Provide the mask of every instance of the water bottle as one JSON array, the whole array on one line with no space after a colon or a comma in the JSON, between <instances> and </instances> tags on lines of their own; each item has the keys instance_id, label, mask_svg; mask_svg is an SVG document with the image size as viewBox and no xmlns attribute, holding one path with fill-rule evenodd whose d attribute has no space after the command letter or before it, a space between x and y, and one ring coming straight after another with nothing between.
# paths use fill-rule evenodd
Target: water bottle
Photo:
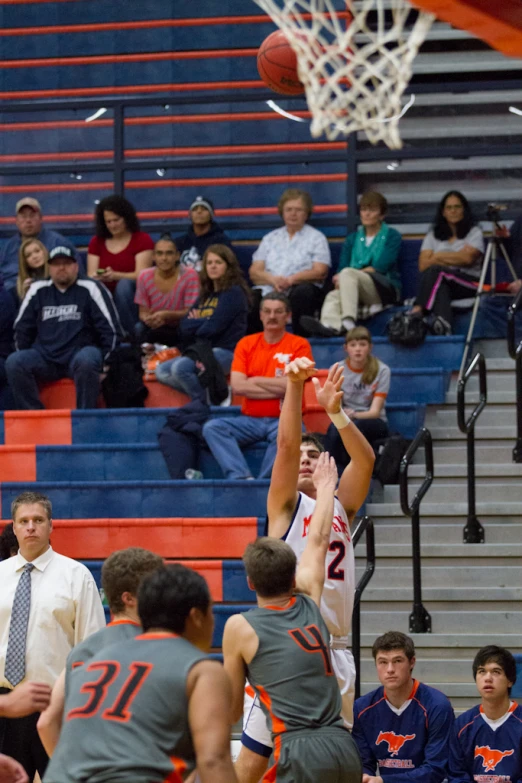
<instances>
[{"instance_id":1,"label":"water bottle","mask_svg":"<svg viewBox=\"0 0 522 783\"><path fill-rule=\"evenodd\" d=\"M190 468L185 471L185 478L189 480L198 480L203 479L203 474L201 471L194 469L190 469Z\"/></svg>"}]
</instances>

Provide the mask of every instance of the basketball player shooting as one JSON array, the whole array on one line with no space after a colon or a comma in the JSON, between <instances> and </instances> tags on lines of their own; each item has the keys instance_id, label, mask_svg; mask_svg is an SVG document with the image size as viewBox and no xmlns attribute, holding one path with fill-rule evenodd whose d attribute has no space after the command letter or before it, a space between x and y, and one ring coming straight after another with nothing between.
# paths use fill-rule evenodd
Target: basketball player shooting
<instances>
[{"instance_id":1,"label":"basketball player shooting","mask_svg":"<svg viewBox=\"0 0 522 783\"><path fill-rule=\"evenodd\" d=\"M224 666L232 685L232 716L237 719L242 711L245 674L255 691L270 724L273 746L270 769L263 779L275 783L360 783L362 771L359 755L340 714L341 697L331 664L331 652L328 647L329 632L318 608L325 583L325 559L329 544L334 508L334 493L337 477L335 462L326 452L318 457L312 480L317 492L316 506L309 524L305 547L298 566L295 552L285 542L269 537L261 538L248 546L243 557L249 586L256 591L258 608L230 618L225 627L223 639Z\"/></svg>"},{"instance_id":2,"label":"basketball player shooting","mask_svg":"<svg viewBox=\"0 0 522 783\"><path fill-rule=\"evenodd\" d=\"M353 725L353 704L355 688L355 668L351 652L348 648L355 588L355 568L350 526L368 491L375 459L374 452L366 439L341 408L343 375L341 366L335 365L330 369L324 387L320 387L313 362L303 356L288 364L285 371L288 382L279 422L278 445L267 502L269 536L284 539L294 551L299 562L304 552L310 523L316 504L316 490L312 477L323 447L315 437L302 433L302 407L304 382L312 377L318 402L338 429L343 443L351 459L340 478L334 500L333 520L326 558L326 575L321 604L321 614L329 630L332 662L342 696L342 716L347 727ZM257 783L266 770L272 745L264 714L252 690L247 688L245 698L242 746L235 768L240 783Z\"/></svg>"}]
</instances>

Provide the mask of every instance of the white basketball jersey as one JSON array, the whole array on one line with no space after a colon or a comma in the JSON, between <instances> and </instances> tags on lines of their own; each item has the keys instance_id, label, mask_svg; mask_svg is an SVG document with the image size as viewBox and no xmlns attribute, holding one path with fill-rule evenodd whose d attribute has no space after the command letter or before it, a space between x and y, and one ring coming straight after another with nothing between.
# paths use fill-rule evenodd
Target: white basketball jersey
<instances>
[{"instance_id":1,"label":"white basketball jersey","mask_svg":"<svg viewBox=\"0 0 522 783\"><path fill-rule=\"evenodd\" d=\"M326 560L326 578L321 603L321 614L332 636L346 637L350 633L355 589L355 568L353 547L347 515L339 500L335 497L334 506L334 514L329 547ZM297 504L291 524L284 539L296 554L298 563L304 551L309 524L317 501L299 491Z\"/></svg>"}]
</instances>

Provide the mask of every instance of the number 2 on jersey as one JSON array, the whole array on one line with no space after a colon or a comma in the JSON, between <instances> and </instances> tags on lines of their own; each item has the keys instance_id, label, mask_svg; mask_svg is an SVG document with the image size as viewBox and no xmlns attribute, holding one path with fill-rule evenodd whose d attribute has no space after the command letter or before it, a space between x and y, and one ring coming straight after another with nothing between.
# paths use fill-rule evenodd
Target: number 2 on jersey
<instances>
[{"instance_id":1,"label":"number 2 on jersey","mask_svg":"<svg viewBox=\"0 0 522 783\"><path fill-rule=\"evenodd\" d=\"M84 683L80 692L90 694L89 699L84 706L72 709L66 716L66 720L78 718L89 718L96 714L105 700L108 689L120 672L120 663L112 661L101 661L89 665L86 670L91 671L101 670L101 675L98 679ZM128 709L152 668L154 664L134 662L129 665L130 674L123 684L112 705L104 710L102 714L102 719L126 722L130 719L132 713Z\"/></svg>"},{"instance_id":2,"label":"number 2 on jersey","mask_svg":"<svg viewBox=\"0 0 522 783\"><path fill-rule=\"evenodd\" d=\"M329 564L327 574L329 579L334 580L344 580L345 574L344 568L339 567L345 556L346 550L344 542L337 540L330 543L329 548L329 552L338 552Z\"/></svg>"}]
</instances>

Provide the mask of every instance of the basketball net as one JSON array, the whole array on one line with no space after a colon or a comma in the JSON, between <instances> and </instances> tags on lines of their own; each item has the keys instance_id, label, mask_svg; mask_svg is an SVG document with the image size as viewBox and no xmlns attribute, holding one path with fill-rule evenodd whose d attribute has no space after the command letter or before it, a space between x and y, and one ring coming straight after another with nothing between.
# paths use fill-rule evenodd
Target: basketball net
<instances>
[{"instance_id":1,"label":"basketball net","mask_svg":"<svg viewBox=\"0 0 522 783\"><path fill-rule=\"evenodd\" d=\"M402 144L399 133L398 124L402 111L401 98L411 78L413 61L435 18L432 14L416 10L405 0L320 0L254 0L273 20L284 33L297 56L299 78L305 88L308 105L313 117L311 127L312 136L319 137L324 133L330 141L354 131L364 131L372 144L382 141L390 148L400 148ZM406 24L414 18L413 25L406 31Z\"/></svg>"}]
</instances>

